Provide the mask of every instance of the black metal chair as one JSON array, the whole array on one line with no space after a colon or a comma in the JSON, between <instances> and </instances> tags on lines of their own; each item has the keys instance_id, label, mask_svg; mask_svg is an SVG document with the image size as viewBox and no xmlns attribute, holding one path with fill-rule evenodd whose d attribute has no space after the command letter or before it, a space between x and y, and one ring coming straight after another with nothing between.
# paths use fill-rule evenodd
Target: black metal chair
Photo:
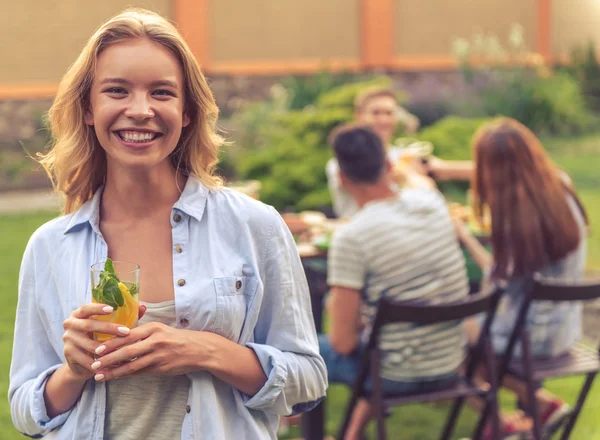
<instances>
[{"instance_id":1,"label":"black metal chair","mask_svg":"<svg viewBox=\"0 0 600 440\"><path fill-rule=\"evenodd\" d=\"M386 439L385 409L394 406L415 403L455 400L440 438L449 439L465 399L471 396L477 396L485 400L487 408L493 409L492 429L497 439L499 424L497 406L497 386L494 356L489 337L489 331L502 290L497 289L493 291L475 294L454 302L427 306L424 301L415 301L395 303L385 299L380 300L374 321L372 332L362 359L359 371L345 415L344 420L339 430L338 439L344 439L354 407L360 397L369 398L374 407L377 424L378 440ZM468 318L486 312L487 317L476 345L470 349L464 375L460 374L455 384L447 388L433 391L407 395L395 396L383 395L380 373L380 352L378 346L380 331L384 325L394 322L403 322L421 325L429 325ZM474 383L473 378L476 370L483 360L491 379L489 387L483 387ZM364 391L364 384L370 374L373 382L373 391L368 397Z\"/></svg>"},{"instance_id":2,"label":"black metal chair","mask_svg":"<svg viewBox=\"0 0 600 440\"><path fill-rule=\"evenodd\" d=\"M539 417L535 395L541 381L550 378L585 374L586 378L573 409L566 421L561 438L565 440L569 438L596 375L600 368L600 347L595 349L579 344L573 347L568 353L555 357L543 359L532 359L531 344L528 331L525 325L527 315L531 305L535 301L565 302L594 300L600 298L600 282L576 285L560 283L549 283L538 278L534 283L531 291L526 294L505 352L498 364L498 383L501 383L507 373L525 382L528 392L528 398L529 402L524 409L533 420L533 436L535 440L541 440L544 435ZM482 431L486 418L493 409L485 408L477 433ZM514 349L518 341L521 341L521 359L513 360ZM560 430L560 425L554 433Z\"/></svg>"}]
</instances>

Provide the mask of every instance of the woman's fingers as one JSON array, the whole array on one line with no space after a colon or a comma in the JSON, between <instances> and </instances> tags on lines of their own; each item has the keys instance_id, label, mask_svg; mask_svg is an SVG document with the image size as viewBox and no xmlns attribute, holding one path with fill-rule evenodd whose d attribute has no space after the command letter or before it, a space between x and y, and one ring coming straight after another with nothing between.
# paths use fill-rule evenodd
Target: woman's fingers
<instances>
[{"instance_id":1,"label":"woman's fingers","mask_svg":"<svg viewBox=\"0 0 600 440\"><path fill-rule=\"evenodd\" d=\"M156 332L160 330L160 324L154 323L147 323L131 330L131 332L128 336L124 336L117 338L113 338L104 342L95 352L98 355L102 354L105 355L121 348L144 340Z\"/></svg>"},{"instance_id":2,"label":"woman's fingers","mask_svg":"<svg viewBox=\"0 0 600 440\"><path fill-rule=\"evenodd\" d=\"M98 369L97 373L94 378L98 382L102 382L116 378L128 376L139 372L153 365L154 360L149 356L142 356L140 357L130 358L111 368L110 365L102 364Z\"/></svg>"},{"instance_id":3,"label":"woman's fingers","mask_svg":"<svg viewBox=\"0 0 600 440\"><path fill-rule=\"evenodd\" d=\"M107 315L113 312L113 307L103 304L90 303L82 306L74 311L70 316L79 319L85 319L89 318L94 315Z\"/></svg>"},{"instance_id":4,"label":"woman's fingers","mask_svg":"<svg viewBox=\"0 0 600 440\"><path fill-rule=\"evenodd\" d=\"M140 305L139 307L138 316L138 320L142 318L144 316L147 309L148 308L144 305Z\"/></svg>"},{"instance_id":5,"label":"woman's fingers","mask_svg":"<svg viewBox=\"0 0 600 440\"><path fill-rule=\"evenodd\" d=\"M94 360L90 355L84 352L73 347L72 349L65 350L65 355L68 364L71 370L77 375L91 377L95 371L91 368Z\"/></svg>"},{"instance_id":6,"label":"woman's fingers","mask_svg":"<svg viewBox=\"0 0 600 440\"><path fill-rule=\"evenodd\" d=\"M69 344L81 351L92 354L95 353L100 343L90 338L86 335L78 332L65 332L63 339L66 347Z\"/></svg>"},{"instance_id":7,"label":"woman's fingers","mask_svg":"<svg viewBox=\"0 0 600 440\"><path fill-rule=\"evenodd\" d=\"M125 336L130 333L130 329L120 324L101 321L93 319L71 319L71 318L64 322L64 329L84 333L92 333L92 332L108 334L118 336Z\"/></svg>"}]
</instances>

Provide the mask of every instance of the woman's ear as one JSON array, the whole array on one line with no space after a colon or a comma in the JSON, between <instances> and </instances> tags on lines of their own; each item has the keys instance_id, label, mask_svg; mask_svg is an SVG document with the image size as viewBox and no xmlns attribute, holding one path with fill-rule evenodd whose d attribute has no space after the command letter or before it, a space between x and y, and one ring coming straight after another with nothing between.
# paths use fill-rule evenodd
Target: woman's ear
<instances>
[{"instance_id":1,"label":"woman's ear","mask_svg":"<svg viewBox=\"0 0 600 440\"><path fill-rule=\"evenodd\" d=\"M93 114L91 108L92 107L88 105L85 110L84 113L84 118L85 124L89 126L93 126L94 124L94 119Z\"/></svg>"},{"instance_id":2,"label":"woman's ear","mask_svg":"<svg viewBox=\"0 0 600 440\"><path fill-rule=\"evenodd\" d=\"M188 115L187 112L184 112L183 114L182 127L186 127L190 124L191 120Z\"/></svg>"}]
</instances>

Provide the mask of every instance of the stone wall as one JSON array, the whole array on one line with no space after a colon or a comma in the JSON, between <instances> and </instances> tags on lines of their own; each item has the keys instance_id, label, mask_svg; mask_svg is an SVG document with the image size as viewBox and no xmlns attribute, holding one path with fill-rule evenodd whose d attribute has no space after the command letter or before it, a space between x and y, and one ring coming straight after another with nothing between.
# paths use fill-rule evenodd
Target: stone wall
<instances>
[{"instance_id":1,"label":"stone wall","mask_svg":"<svg viewBox=\"0 0 600 440\"><path fill-rule=\"evenodd\" d=\"M17 143L20 141L26 141L35 138L39 130L43 127L42 118L49 108L51 104L51 100L45 99L40 100L20 101L0 101L0 145L4 146L7 144Z\"/></svg>"}]
</instances>

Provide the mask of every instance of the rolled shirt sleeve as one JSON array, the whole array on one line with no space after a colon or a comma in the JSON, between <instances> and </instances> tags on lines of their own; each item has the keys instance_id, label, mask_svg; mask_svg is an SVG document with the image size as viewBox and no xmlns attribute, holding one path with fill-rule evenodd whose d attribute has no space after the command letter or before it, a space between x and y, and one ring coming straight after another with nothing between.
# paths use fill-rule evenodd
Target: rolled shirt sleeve
<instances>
[{"instance_id":1,"label":"rolled shirt sleeve","mask_svg":"<svg viewBox=\"0 0 600 440\"><path fill-rule=\"evenodd\" d=\"M253 397L243 396L245 404L248 408L270 412L284 416L310 410L324 398L328 384L325 364L319 353L318 342L311 310L310 296L303 268L292 236L278 213L273 208L274 220L264 258L264 293L256 327L254 331L254 342L247 344L256 354L267 377L267 382Z\"/></svg>"},{"instance_id":2,"label":"rolled shirt sleeve","mask_svg":"<svg viewBox=\"0 0 600 440\"><path fill-rule=\"evenodd\" d=\"M63 424L68 418L70 411L51 418L47 414L44 396L45 386L52 373L62 365L62 361L56 354L48 337L48 332L40 315L37 304L36 293L34 252L32 243L35 238L31 239L25 251L19 277L19 289L14 338L10 375L9 391L8 395L13 423L22 434L35 438L40 438Z\"/></svg>"}]
</instances>

